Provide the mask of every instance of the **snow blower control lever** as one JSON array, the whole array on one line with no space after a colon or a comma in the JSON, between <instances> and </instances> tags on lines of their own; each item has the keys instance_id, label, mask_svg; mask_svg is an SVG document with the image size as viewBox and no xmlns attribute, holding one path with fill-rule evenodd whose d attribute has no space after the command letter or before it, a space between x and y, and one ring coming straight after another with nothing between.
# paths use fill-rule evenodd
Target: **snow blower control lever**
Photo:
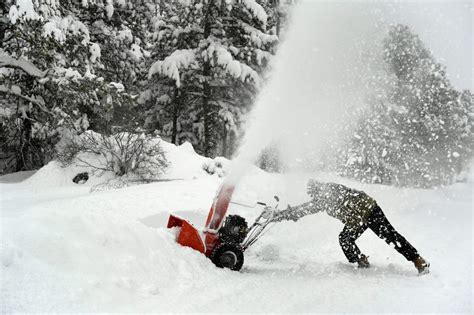
<instances>
[{"instance_id":1,"label":"snow blower control lever","mask_svg":"<svg viewBox=\"0 0 474 315\"><path fill-rule=\"evenodd\" d=\"M256 203L264 207L262 213L258 216L254 223L249 227L244 217L236 215L228 215L226 218L226 213L231 200L234 189L234 185L227 185L224 183L215 198L209 212L206 222L205 228L201 231L195 228L192 224L185 220L174 215L170 215L167 228L179 228L177 235L177 242L184 246L190 247L206 255L216 266L238 271L243 266L244 260L244 252L260 238L269 227L273 220L273 214L278 205L271 207L261 202ZM275 196L276 202L280 200Z\"/></svg>"}]
</instances>

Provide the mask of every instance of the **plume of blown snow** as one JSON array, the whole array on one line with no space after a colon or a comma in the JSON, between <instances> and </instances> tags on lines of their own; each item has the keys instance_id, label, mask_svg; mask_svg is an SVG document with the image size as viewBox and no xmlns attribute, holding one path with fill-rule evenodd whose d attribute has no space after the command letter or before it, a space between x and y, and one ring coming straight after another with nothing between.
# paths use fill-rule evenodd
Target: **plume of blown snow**
<instances>
[{"instance_id":1,"label":"plume of blown snow","mask_svg":"<svg viewBox=\"0 0 474 315\"><path fill-rule=\"evenodd\" d=\"M310 155L312 161L317 161L350 131L350 126L355 120L354 113L363 106L376 72L380 72L381 44L384 32L381 11L373 4L357 2L348 3L320 2L310 1L299 3L294 10L292 21L274 61L271 79L263 89L249 118L245 136L235 161L232 174L234 178L250 163L256 160L266 146L276 143L279 147L284 163L292 169L299 169Z\"/></svg>"}]
</instances>

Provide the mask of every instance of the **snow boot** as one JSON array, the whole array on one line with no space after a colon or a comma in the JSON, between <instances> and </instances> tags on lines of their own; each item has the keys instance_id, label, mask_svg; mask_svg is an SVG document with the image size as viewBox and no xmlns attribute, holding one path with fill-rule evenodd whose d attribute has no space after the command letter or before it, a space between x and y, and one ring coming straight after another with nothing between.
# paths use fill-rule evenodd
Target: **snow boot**
<instances>
[{"instance_id":1,"label":"snow boot","mask_svg":"<svg viewBox=\"0 0 474 315\"><path fill-rule=\"evenodd\" d=\"M414 260L414 264L417 269L419 273L419 275L421 275L429 273L429 271L430 263L426 261L420 256L419 256Z\"/></svg>"},{"instance_id":2,"label":"snow boot","mask_svg":"<svg viewBox=\"0 0 474 315\"><path fill-rule=\"evenodd\" d=\"M361 254L357 262L358 264L358 268L369 268L370 266L370 264L368 260L368 257L363 254Z\"/></svg>"}]
</instances>

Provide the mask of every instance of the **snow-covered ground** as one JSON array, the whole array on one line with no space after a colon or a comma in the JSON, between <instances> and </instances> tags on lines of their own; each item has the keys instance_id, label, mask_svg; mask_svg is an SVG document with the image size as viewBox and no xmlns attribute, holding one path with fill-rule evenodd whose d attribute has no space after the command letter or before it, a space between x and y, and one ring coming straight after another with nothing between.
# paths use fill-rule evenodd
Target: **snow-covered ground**
<instances>
[{"instance_id":1,"label":"snow-covered ground","mask_svg":"<svg viewBox=\"0 0 474 315\"><path fill-rule=\"evenodd\" d=\"M79 171L73 168L63 169L52 163L20 182L11 175L0 180L1 235L0 252L1 288L0 303L2 312L252 312L450 312L471 313L473 296L472 285L473 266L472 261L472 202L473 182L461 183L437 190L404 189L351 182L326 174L298 174L276 175L253 169L242 180L235 197L236 201L251 203L256 200L271 202L273 194L278 194L283 205L305 200L305 182L311 176L341 182L364 190L376 198L393 224L431 263L431 274L419 277L414 267L370 231L365 232L358 242L361 248L370 258L372 268L360 271L346 262L338 243L338 236L343 224L323 214L309 216L296 223L285 222L274 225L246 254L244 267L240 272L218 269L203 255L175 243L173 232L165 228L169 213L177 213L201 226L204 222L213 197L222 179L216 175L210 176L201 169L205 160L186 146L176 148L167 146L173 166L165 177L178 180L133 186L121 189L90 192L91 187L104 179L92 177L85 185L76 185L70 180ZM261 209L233 206L231 211L245 216L250 222Z\"/></svg>"}]
</instances>

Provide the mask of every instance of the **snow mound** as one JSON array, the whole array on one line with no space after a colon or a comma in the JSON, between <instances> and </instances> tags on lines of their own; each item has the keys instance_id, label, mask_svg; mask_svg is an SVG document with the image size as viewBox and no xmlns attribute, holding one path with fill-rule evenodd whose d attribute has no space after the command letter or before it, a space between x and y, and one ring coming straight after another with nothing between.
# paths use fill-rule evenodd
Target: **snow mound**
<instances>
[{"instance_id":1,"label":"snow mound","mask_svg":"<svg viewBox=\"0 0 474 315\"><path fill-rule=\"evenodd\" d=\"M107 172L103 174L96 173L94 176L94 170L90 167L85 167L70 165L66 167L62 167L58 161L51 161L26 180L24 182L38 189L50 189L56 186L64 187L77 185L72 180L78 173L89 172L89 179L84 186L92 186L100 184L114 177L113 172Z\"/></svg>"},{"instance_id":2,"label":"snow mound","mask_svg":"<svg viewBox=\"0 0 474 315\"><path fill-rule=\"evenodd\" d=\"M11 312L78 311L85 308L91 311L105 311L100 305L113 305L117 297L134 305L133 300L144 296L161 296L164 291L176 289L181 283L185 286L197 282L202 282L213 267L204 256L188 248L182 248L176 244L173 231L163 229L153 229L103 204L95 205L83 199L73 204L49 207L39 206L20 220L6 219L6 224L10 226L7 239L1 242L0 260L3 275L2 280L2 311ZM61 299L64 304L58 305L50 302L52 297ZM114 311L123 311L123 306L117 306ZM21 301L20 306L14 303L18 297Z\"/></svg>"},{"instance_id":3,"label":"snow mound","mask_svg":"<svg viewBox=\"0 0 474 315\"><path fill-rule=\"evenodd\" d=\"M32 176L35 172L36 171L21 171L19 172L13 173L0 176L0 183L16 183L21 182Z\"/></svg>"},{"instance_id":4,"label":"snow mound","mask_svg":"<svg viewBox=\"0 0 474 315\"><path fill-rule=\"evenodd\" d=\"M102 191L92 194L83 191L80 185L57 187L48 186L43 190L33 189L24 182L15 184L0 184L0 216L1 220L0 263L2 278L0 297L3 312L254 312L258 309L263 312L354 312L380 313L388 310L394 312L472 312L472 258L464 254L472 250L472 183L462 183L436 190L407 189L351 183L355 188L364 190L375 197L394 226L429 259L432 265L431 274L419 278L414 267L368 230L357 243L370 258L373 268L359 271L345 261L337 240L342 227L341 223L322 214L309 216L297 222L284 222L277 224L246 252L244 268L240 272L218 269L200 253L180 246L174 240L176 231L165 228L170 211L190 220L198 227L202 227L214 195L222 179L206 175L201 178L139 185L117 190ZM304 201L306 180L316 174L294 174L288 177L276 174L268 174L254 169L241 179L234 201L247 202L252 199L270 203L273 194L280 195L281 208ZM261 209L234 205L228 211L244 215L250 223ZM182 148L174 147L177 155L195 155L188 144ZM52 163L43 173L56 171ZM378 296L368 304L366 296ZM336 178L326 175L328 180L341 181ZM276 309L275 300L282 301Z\"/></svg>"},{"instance_id":5,"label":"snow mound","mask_svg":"<svg viewBox=\"0 0 474 315\"><path fill-rule=\"evenodd\" d=\"M173 165L166 176L184 176L184 180L166 181L90 193L86 185L73 185L71 177L81 170L73 167L61 168L54 162L47 165L26 181L18 183L0 184L0 268L1 275L0 312L220 312L290 312L352 313L356 310L363 313L400 312L455 312L472 313L472 257L466 254L472 251L472 196L473 182L469 181L434 190L406 189L377 185L366 185L341 179L329 174L269 174L251 167L236 188L229 213L242 214L250 224L261 210L254 202L261 201L274 206L273 195L280 195L280 208L306 201L306 181L311 177L327 181L340 182L365 191L375 198L393 224L431 263L431 274L418 278L414 266L368 230L357 242L362 251L370 256L372 268L360 271L347 263L339 247L338 236L343 224L323 214L308 216L297 222L284 222L276 224L252 247L246 251L244 267L240 272L218 269L203 255L189 248L182 247L175 242L176 230L165 228L169 215L173 213L190 220L198 229L203 226L214 195L223 180L217 176L209 176L202 166L209 160L196 154L190 144L178 146L163 142L163 147ZM367 303L367 296L378 297ZM91 183L101 178L90 178Z\"/></svg>"},{"instance_id":6,"label":"snow mound","mask_svg":"<svg viewBox=\"0 0 474 315\"><path fill-rule=\"evenodd\" d=\"M203 168L203 163L208 159L197 154L194 150L193 146L188 142L186 142L178 146L161 140L161 144L170 163L170 166L163 178L172 179L188 179L199 178L207 175Z\"/></svg>"},{"instance_id":7,"label":"snow mound","mask_svg":"<svg viewBox=\"0 0 474 315\"><path fill-rule=\"evenodd\" d=\"M221 157L217 157L214 159L208 159L204 162L202 166L205 171L209 174L211 175L216 174L220 177L223 177L228 174L230 165L230 161L228 159Z\"/></svg>"},{"instance_id":8,"label":"snow mound","mask_svg":"<svg viewBox=\"0 0 474 315\"><path fill-rule=\"evenodd\" d=\"M217 173L220 177L224 174L223 170L215 170L225 164L227 160L223 158L209 159L197 154L190 143L186 142L178 146L161 140L160 143L170 164L164 175L158 178L162 180L189 179L195 179L204 177ZM42 168L29 178L25 182L39 189L44 188L49 188L55 186L74 186L72 179L78 174L84 172L89 172L89 179L83 186L91 187L102 184L107 181L115 177L112 172L104 172L95 170L91 167L74 165L74 164L64 167L57 161L52 161ZM100 165L100 163L91 163L99 157L89 154L82 158L94 165ZM214 171L210 173L208 165L214 165Z\"/></svg>"}]
</instances>

